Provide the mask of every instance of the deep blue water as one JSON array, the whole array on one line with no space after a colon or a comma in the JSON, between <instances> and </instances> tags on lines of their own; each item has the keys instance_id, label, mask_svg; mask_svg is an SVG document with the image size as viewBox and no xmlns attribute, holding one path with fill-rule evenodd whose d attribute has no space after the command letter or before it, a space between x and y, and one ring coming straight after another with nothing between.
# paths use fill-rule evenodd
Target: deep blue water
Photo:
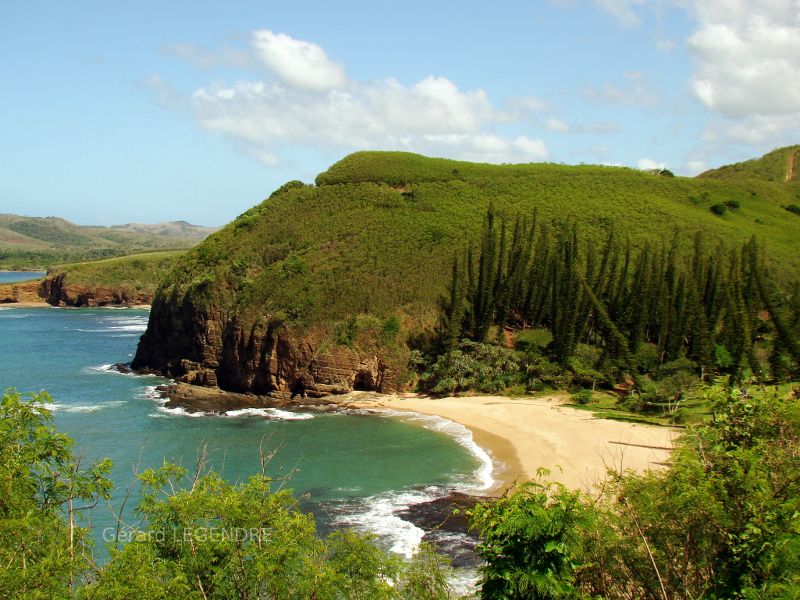
<instances>
[{"instance_id":1,"label":"deep blue water","mask_svg":"<svg viewBox=\"0 0 800 600\"><path fill-rule=\"evenodd\" d=\"M127 487L136 481L132 471L159 466L166 460L192 467L200 445L207 444L212 465L232 481L240 481L259 470L259 445L280 450L269 467L274 475L292 473L289 487L309 496L302 506L314 511L323 529L339 522L370 529L381 535L386 546L407 553L421 531L392 514L399 507L442 494L444 489L479 485L481 467L486 477L486 467L465 429L435 418L346 413L329 414L267 410L216 416L189 417L179 411L168 412L154 399L153 388L166 381L158 377L123 375L107 368L112 363L130 361L149 315L146 310L114 309L0 308L0 388L13 387L24 393L45 390L52 395L56 426L75 438L78 452L90 459L109 457L114 461L113 479L117 482L113 502L118 507ZM92 516L98 547L102 530L114 524L108 507L98 507Z\"/></svg>"}]
</instances>

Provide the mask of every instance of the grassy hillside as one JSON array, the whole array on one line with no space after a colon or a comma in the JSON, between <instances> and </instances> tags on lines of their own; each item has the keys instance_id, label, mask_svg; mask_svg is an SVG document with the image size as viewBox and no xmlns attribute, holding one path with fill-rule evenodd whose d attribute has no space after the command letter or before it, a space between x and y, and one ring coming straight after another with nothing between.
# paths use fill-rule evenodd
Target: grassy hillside
<instances>
[{"instance_id":1,"label":"grassy hillside","mask_svg":"<svg viewBox=\"0 0 800 600\"><path fill-rule=\"evenodd\" d=\"M174 250L138 254L86 262L60 265L51 268L46 276L51 277L64 273L64 285L91 288L101 287L128 288L132 290L154 293L160 281L175 264L178 259L185 254L186 250Z\"/></svg>"},{"instance_id":2,"label":"grassy hillside","mask_svg":"<svg viewBox=\"0 0 800 600\"><path fill-rule=\"evenodd\" d=\"M39 218L4 214L0 216L0 269L22 269L45 268L58 263L90 260L153 250L187 248L199 242L216 229L191 225L183 221L150 225L130 224L109 227L91 226L80 226L56 217Z\"/></svg>"},{"instance_id":3,"label":"grassy hillside","mask_svg":"<svg viewBox=\"0 0 800 600\"><path fill-rule=\"evenodd\" d=\"M702 178L727 179L737 179L741 180L752 179L780 183L786 183L794 187L795 198L800 197L800 159L800 145L795 145L774 150L763 157L729 165L707 171L698 176ZM791 179L788 178L789 164L793 163Z\"/></svg>"},{"instance_id":4,"label":"grassy hillside","mask_svg":"<svg viewBox=\"0 0 800 600\"><path fill-rule=\"evenodd\" d=\"M367 312L384 318L401 309L411 316L425 318L434 310L437 298L444 293L453 254L477 238L487 206L492 201L499 214L510 219L538 208L540 218L558 224L578 222L582 237L600 242L610 226L636 243L678 235L680 244L688 249L697 230L731 246L741 244L754 235L765 242L773 264L788 281L800 275L800 259L796 244L800 231L800 219L781 208L792 199L792 190L781 184L759 180L665 177L623 168L542 164L498 166L467 163L392 152L362 152L346 157L317 178L317 187L291 182L188 253L164 284L165 291L190 292L201 302L212 301L242 314L278 314L292 321L313 322ZM729 202L739 203L719 217L710 210L712 205Z\"/></svg>"}]
</instances>

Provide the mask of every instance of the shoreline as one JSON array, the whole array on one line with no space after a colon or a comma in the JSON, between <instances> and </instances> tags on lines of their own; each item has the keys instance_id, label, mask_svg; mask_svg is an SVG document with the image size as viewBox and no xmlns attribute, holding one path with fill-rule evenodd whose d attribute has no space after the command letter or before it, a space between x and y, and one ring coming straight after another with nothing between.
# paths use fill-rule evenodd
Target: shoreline
<instances>
[{"instance_id":1,"label":"shoreline","mask_svg":"<svg viewBox=\"0 0 800 600\"><path fill-rule=\"evenodd\" d=\"M598 418L591 412L566 406L559 396L535 397L472 396L436 398L413 394L395 395L366 392L352 392L344 395L303 400L302 408L319 411L350 409L394 413L402 419L403 413L437 417L462 426L471 433L471 442L491 459L491 485L473 492L478 495L500 495L522 483L537 479L540 468L548 470L545 480L557 481L572 489L591 492L608 479L609 470L618 473L630 470L640 472L662 466L668 458L675 441L682 433L681 429ZM157 388L167 408L186 410L190 413L219 413L246 408L276 407L291 410L302 407L288 398L234 393L214 388L177 383Z\"/></svg>"},{"instance_id":2,"label":"shoreline","mask_svg":"<svg viewBox=\"0 0 800 600\"><path fill-rule=\"evenodd\" d=\"M405 411L440 417L458 423L471 431L476 444L488 451L494 464L492 475L496 485L480 493L491 495L501 495L521 483L535 479L539 468L549 469L550 473L546 478L562 483L569 488L590 492L607 479L608 469L619 472L631 469L638 472L660 467L669 456L671 449L681 432L677 429L596 418L592 413L563 406L559 398L510 398L498 396L451 397L438 399L421 396L388 396L378 398L353 399L349 404L354 407L371 410Z\"/></svg>"},{"instance_id":3,"label":"shoreline","mask_svg":"<svg viewBox=\"0 0 800 600\"><path fill-rule=\"evenodd\" d=\"M8 302L0 303L0 307L30 308L49 307L52 306L43 300L40 302L33 302L29 301L21 302Z\"/></svg>"},{"instance_id":4,"label":"shoreline","mask_svg":"<svg viewBox=\"0 0 800 600\"><path fill-rule=\"evenodd\" d=\"M133 309L150 310L152 306L148 304L108 304L100 306L55 306L50 304L44 300L40 302L12 302L0 303L0 308L8 307L9 308L45 308L68 309L94 308L99 309Z\"/></svg>"}]
</instances>

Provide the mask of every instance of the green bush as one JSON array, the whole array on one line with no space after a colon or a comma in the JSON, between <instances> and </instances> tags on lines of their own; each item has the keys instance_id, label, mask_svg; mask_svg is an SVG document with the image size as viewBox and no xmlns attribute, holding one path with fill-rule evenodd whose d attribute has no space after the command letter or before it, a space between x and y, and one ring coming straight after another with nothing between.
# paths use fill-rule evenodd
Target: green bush
<instances>
[{"instance_id":1,"label":"green bush","mask_svg":"<svg viewBox=\"0 0 800 600\"><path fill-rule=\"evenodd\" d=\"M570 397L572 402L576 404L582 405L586 405L593 402L594 400L592 391L587 389L582 389L570 395Z\"/></svg>"},{"instance_id":2,"label":"green bush","mask_svg":"<svg viewBox=\"0 0 800 600\"><path fill-rule=\"evenodd\" d=\"M727 210L726 204L718 203L710 207L711 212L716 215L721 216L725 214Z\"/></svg>"},{"instance_id":3,"label":"green bush","mask_svg":"<svg viewBox=\"0 0 800 600\"><path fill-rule=\"evenodd\" d=\"M790 204L785 207L786 210L795 214L800 215L800 206L796 204Z\"/></svg>"},{"instance_id":4,"label":"green bush","mask_svg":"<svg viewBox=\"0 0 800 600\"><path fill-rule=\"evenodd\" d=\"M334 330L334 335L335 343L339 345L351 347L354 345L358 332L358 322L357 317L354 315L345 321L337 324Z\"/></svg>"},{"instance_id":5,"label":"green bush","mask_svg":"<svg viewBox=\"0 0 800 600\"><path fill-rule=\"evenodd\" d=\"M453 395L462 391L474 391L494 393L520 383L523 377L518 354L507 348L491 344L462 341L458 348L441 355L435 361L420 377L423 388L437 395Z\"/></svg>"}]
</instances>

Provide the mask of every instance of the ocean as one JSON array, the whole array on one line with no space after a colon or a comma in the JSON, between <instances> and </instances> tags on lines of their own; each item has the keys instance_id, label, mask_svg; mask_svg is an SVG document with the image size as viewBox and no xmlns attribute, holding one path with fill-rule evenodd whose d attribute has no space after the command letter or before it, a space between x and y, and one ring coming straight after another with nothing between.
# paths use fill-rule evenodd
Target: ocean
<instances>
[{"instance_id":1,"label":"ocean","mask_svg":"<svg viewBox=\"0 0 800 600\"><path fill-rule=\"evenodd\" d=\"M45 272L15 271L4 271L0 270L0 284L21 282L40 278L46 276Z\"/></svg>"},{"instance_id":2,"label":"ocean","mask_svg":"<svg viewBox=\"0 0 800 600\"><path fill-rule=\"evenodd\" d=\"M491 485L492 462L488 455L473 443L470 431L450 421L411 413L373 413L366 411L317 412L267 409L231 411L224 415L189 415L180 409L165 409L154 388L168 381L158 377L120 374L110 365L131 360L148 318L148 310L96 308L90 309L0 307L0 386L26 393L45 390L53 397L52 409L57 428L75 438L77 452L89 459L112 458L115 488L111 504L119 508L129 486L136 490L135 472L171 461L192 468L202 445L207 446L211 466L232 482L241 481L259 470L259 447L279 450L268 468L275 477L290 477L285 485L303 497L302 508L315 514L322 533L340 525L376 533L380 544L400 554L410 555L424 531L396 514L405 508L458 491L477 493ZM115 523L108 506L98 506L90 516L99 559L105 556L104 531Z\"/></svg>"}]
</instances>

